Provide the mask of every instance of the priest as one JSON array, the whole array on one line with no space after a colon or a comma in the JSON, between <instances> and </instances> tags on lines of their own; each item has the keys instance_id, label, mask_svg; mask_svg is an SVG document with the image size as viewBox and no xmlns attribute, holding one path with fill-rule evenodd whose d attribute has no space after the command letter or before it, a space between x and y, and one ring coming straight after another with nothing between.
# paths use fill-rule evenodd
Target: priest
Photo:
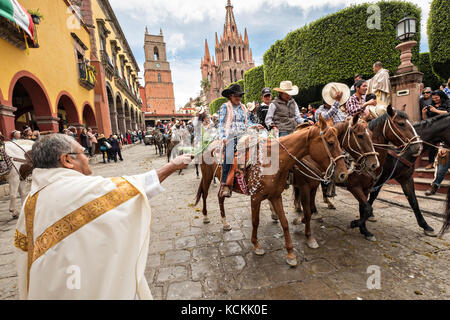
<instances>
[{"instance_id":1,"label":"priest","mask_svg":"<svg viewBox=\"0 0 450 320\"><path fill-rule=\"evenodd\" d=\"M382 62L376 62L373 67L373 72L374 70L375 76L369 81L368 86L368 94L375 94L377 98L377 104L382 105L388 106L391 102L391 90L389 70L383 68Z\"/></svg>"},{"instance_id":2,"label":"priest","mask_svg":"<svg viewBox=\"0 0 450 320\"><path fill-rule=\"evenodd\" d=\"M88 161L84 148L69 136L58 134L53 134L42 138L35 143L32 150L34 168L31 190L22 209L15 232L15 246L17 250L16 264L19 278L19 293L21 299L109 300L153 299L144 275L147 259L150 235L151 211L149 200L165 190L159 184L174 172L185 168L191 160L191 155L180 156L161 168L139 175L114 178L92 177Z\"/></svg>"}]
</instances>

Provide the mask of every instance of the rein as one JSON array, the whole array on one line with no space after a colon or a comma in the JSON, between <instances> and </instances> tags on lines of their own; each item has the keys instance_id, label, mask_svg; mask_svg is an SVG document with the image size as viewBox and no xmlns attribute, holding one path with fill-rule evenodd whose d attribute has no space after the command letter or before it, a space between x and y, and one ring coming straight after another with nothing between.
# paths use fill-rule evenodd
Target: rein
<instances>
[{"instance_id":1,"label":"rein","mask_svg":"<svg viewBox=\"0 0 450 320\"><path fill-rule=\"evenodd\" d=\"M325 173L323 178L320 176L301 161L297 159L297 157L288 151L288 149L282 144L278 138L275 139L291 158L295 160L297 163L310 172L314 176L311 176L304 172L299 168L295 166L294 168L301 173L307 177L314 180L322 182L329 183L331 178L334 174L336 166L336 162L342 158L345 158L345 155L341 155L335 158L332 156L328 146L323 135L327 132L320 131L320 136L323 143L328 156L330 160L330 163ZM308 134L307 138L309 138L310 129L308 129ZM326 129L329 130L329 128Z\"/></svg>"}]
</instances>

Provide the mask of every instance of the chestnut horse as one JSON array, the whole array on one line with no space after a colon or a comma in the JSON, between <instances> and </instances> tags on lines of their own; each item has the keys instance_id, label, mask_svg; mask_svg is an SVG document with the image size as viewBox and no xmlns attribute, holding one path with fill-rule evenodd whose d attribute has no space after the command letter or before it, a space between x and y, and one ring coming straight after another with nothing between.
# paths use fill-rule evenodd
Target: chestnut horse
<instances>
[{"instance_id":1,"label":"chestnut horse","mask_svg":"<svg viewBox=\"0 0 450 320\"><path fill-rule=\"evenodd\" d=\"M369 128L372 133L372 139L375 149L379 154L380 167L375 171L375 175L366 173L359 173L355 172L350 174L346 184L341 187L346 187L359 202L360 219L351 222L350 228L359 228L360 232L368 241L376 241L375 236L369 232L366 226L366 222L373 212L373 208L368 201L368 197L373 187L377 182L383 173L383 167L388 155L389 148L401 149L400 156L409 150L418 155L422 149L421 141L414 128L408 120L407 114L399 110L395 110L390 106L387 107L387 113L369 122ZM391 179L389 176L383 183ZM393 145L387 144L392 143Z\"/></svg>"},{"instance_id":2,"label":"chestnut horse","mask_svg":"<svg viewBox=\"0 0 450 320\"><path fill-rule=\"evenodd\" d=\"M294 220L294 225L305 224L305 233L308 247L315 249L319 247L318 243L312 234L310 224L312 213L317 213L315 202L316 193L321 181L329 182L325 176L326 167L315 162L309 155L300 160L305 164L302 166L296 166L294 172L294 191L296 208L300 207L298 203L301 200L304 215L303 219L298 218ZM348 118L345 122L336 123L335 127L338 132L338 138L343 149L348 152L353 160L351 172L357 171L359 172L368 171L372 172L379 168L380 164L377 157L378 153L374 149L370 135L368 131L368 123L360 119L360 115L358 114L352 118Z\"/></svg>"},{"instance_id":3,"label":"chestnut horse","mask_svg":"<svg viewBox=\"0 0 450 320\"><path fill-rule=\"evenodd\" d=\"M296 266L297 262L294 252L288 224L283 207L281 194L284 191L289 172L299 159L309 154L313 160L325 166L332 167L337 180L342 182L346 180L348 175L337 135L337 129L328 126L324 119L320 117L319 122L314 126L302 127L291 135L278 139L267 140L263 147L267 147L268 154L267 159L259 159L245 170L245 179L247 183L251 198L252 222L253 227L251 240L254 247L255 255L264 255L264 250L258 241L257 234L261 202L268 199L271 203L280 221L284 235L287 253L286 260L289 265ZM211 165L202 161L201 167L202 177L196 199L196 205L203 196L203 207L204 223L208 223L206 201L210 185L215 174L221 181L221 166L215 161ZM219 202L224 231L228 231L232 229L226 221L224 206L224 199L219 193ZM203 159L211 157L212 152L210 147L202 155ZM275 172L267 174L272 165L276 165ZM232 190L238 193L237 187ZM278 155L277 160L273 159ZM267 160L271 160L269 164Z\"/></svg>"}]
</instances>

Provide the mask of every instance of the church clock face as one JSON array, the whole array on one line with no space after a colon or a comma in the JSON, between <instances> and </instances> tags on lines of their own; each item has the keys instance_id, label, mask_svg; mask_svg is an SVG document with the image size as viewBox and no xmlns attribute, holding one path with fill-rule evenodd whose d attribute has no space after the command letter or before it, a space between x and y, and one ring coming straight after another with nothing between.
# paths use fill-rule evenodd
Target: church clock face
<instances>
[{"instance_id":1,"label":"church clock face","mask_svg":"<svg viewBox=\"0 0 450 320\"><path fill-rule=\"evenodd\" d=\"M157 63L156 66L158 68L162 67L161 66L160 63Z\"/></svg>"}]
</instances>

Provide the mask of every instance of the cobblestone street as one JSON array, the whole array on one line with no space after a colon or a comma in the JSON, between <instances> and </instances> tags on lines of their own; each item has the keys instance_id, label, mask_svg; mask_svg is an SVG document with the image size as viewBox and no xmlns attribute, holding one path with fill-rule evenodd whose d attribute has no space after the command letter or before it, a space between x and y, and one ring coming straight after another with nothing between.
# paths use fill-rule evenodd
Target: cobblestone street
<instances>
[{"instance_id":1,"label":"cobblestone street","mask_svg":"<svg viewBox=\"0 0 450 320\"><path fill-rule=\"evenodd\" d=\"M377 242L366 241L357 230L349 229L350 222L359 217L357 201L346 191L339 189L337 197L332 200L338 210L328 210L318 196L317 203L322 219L312 221L312 229L321 248L314 250L306 246L303 226L294 226L291 221L296 217L290 189L284 193L284 201L298 263L297 268L290 268L285 261L284 240L280 224L272 221L267 201L262 206L259 233L259 238L266 252L261 258L252 253L251 234L251 215L248 197L234 194L232 198L225 201L227 218L233 230L225 233L222 229L217 198L218 187L212 186L208 200L208 208L211 224L203 225L201 203L197 206L192 205L200 180L196 179L195 168L191 165L182 175L174 174L163 183L166 192L152 199L152 229L146 276L155 299L384 299L450 299L450 233L442 239L426 237L418 226L411 210L380 201L376 202L374 210L379 222L374 223L368 222L368 228L377 238ZM11 221L8 210L9 196L0 197L0 299L18 299L17 278L15 267L13 242L16 220ZM163 165L168 158L156 156L154 146L137 145L124 151L125 162L114 164L93 163L92 167L94 174L108 177L137 174ZM378 266L381 271L381 289L367 289L367 280L373 273L367 273L369 266ZM419 198L420 206L439 213L443 212L443 202L430 202ZM425 214L425 219L437 232L442 227L441 219ZM395 202L395 197L383 191L380 197L388 197Z\"/></svg>"}]
</instances>

